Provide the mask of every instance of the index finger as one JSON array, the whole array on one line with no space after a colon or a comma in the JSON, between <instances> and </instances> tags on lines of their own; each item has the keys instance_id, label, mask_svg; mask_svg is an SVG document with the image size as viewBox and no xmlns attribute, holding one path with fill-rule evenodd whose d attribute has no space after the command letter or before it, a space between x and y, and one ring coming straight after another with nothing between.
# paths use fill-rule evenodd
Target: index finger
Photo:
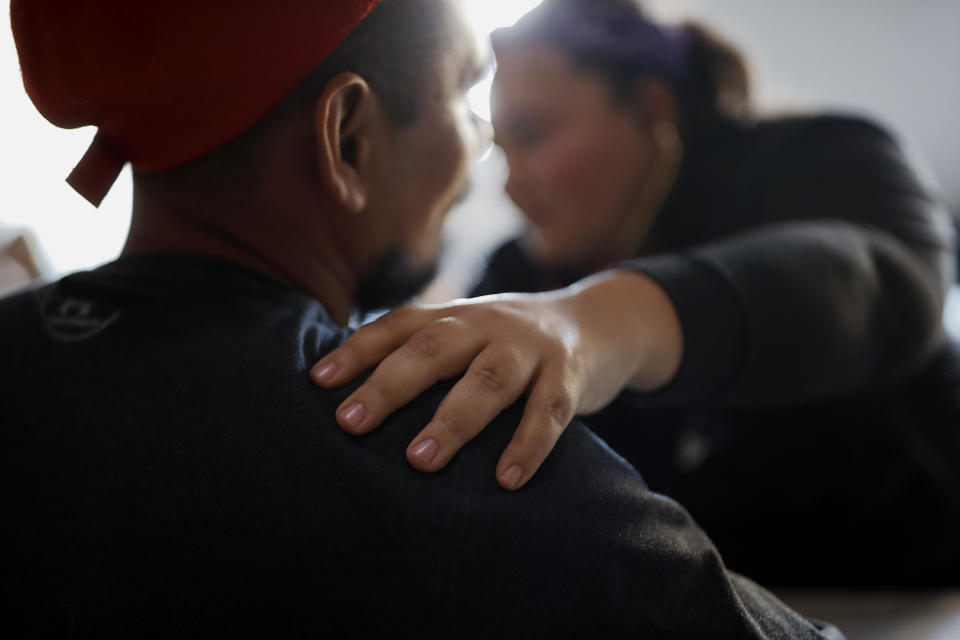
<instances>
[{"instance_id":1,"label":"index finger","mask_svg":"<svg viewBox=\"0 0 960 640\"><path fill-rule=\"evenodd\" d=\"M343 385L386 358L390 354L402 346L412 335L435 319L440 312L416 307L405 307L393 311L370 323L359 328L342 344L327 354L311 367L310 376L314 383L323 388L331 388Z\"/></svg>"}]
</instances>

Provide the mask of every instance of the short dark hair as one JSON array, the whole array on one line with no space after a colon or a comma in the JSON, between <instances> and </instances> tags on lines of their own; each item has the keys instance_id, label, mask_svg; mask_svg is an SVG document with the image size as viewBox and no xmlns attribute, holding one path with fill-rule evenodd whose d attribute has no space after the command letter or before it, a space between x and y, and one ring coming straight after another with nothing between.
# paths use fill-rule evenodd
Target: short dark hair
<instances>
[{"instance_id":1,"label":"short dark hair","mask_svg":"<svg viewBox=\"0 0 960 640\"><path fill-rule=\"evenodd\" d=\"M364 78L384 103L397 125L406 126L415 122L420 113L430 74L435 62L448 45L451 35L449 28L450 2L443 0L383 0L326 60L322 63L285 99L284 103L303 101L310 103L319 95L332 77L341 72L352 72Z\"/></svg>"}]
</instances>

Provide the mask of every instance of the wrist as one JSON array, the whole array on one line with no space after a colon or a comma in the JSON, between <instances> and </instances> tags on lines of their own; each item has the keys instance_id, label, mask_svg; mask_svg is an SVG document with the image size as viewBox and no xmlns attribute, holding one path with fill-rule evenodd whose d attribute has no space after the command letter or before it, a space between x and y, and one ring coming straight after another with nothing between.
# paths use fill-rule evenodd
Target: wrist
<instances>
[{"instance_id":1,"label":"wrist","mask_svg":"<svg viewBox=\"0 0 960 640\"><path fill-rule=\"evenodd\" d=\"M611 356L622 360L626 374L625 386L635 391L653 392L668 384L675 376L682 362L684 341L679 316L672 301L666 292L655 280L644 274L628 270L615 270L598 274L573 285L582 326L586 326L588 321L615 353Z\"/></svg>"}]
</instances>

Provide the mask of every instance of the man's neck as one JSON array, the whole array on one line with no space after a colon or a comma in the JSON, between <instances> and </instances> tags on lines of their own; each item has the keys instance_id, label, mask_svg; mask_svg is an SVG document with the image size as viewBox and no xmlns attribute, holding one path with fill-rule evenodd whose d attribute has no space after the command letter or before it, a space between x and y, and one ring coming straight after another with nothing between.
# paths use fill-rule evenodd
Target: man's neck
<instances>
[{"instance_id":1,"label":"man's neck","mask_svg":"<svg viewBox=\"0 0 960 640\"><path fill-rule=\"evenodd\" d=\"M203 207L185 206L172 198L158 198L151 191L135 187L133 211L130 231L122 253L126 255L171 253L209 256L254 268L287 283L320 300L333 320L342 326L347 324L352 308L352 292L355 284L349 269L333 247L322 248L310 244L323 241L326 234L301 234L294 224L284 225L284 218L275 211L259 211L249 202L240 209L230 204L230 213L223 213L225 205L209 205L220 210L197 211Z\"/></svg>"}]
</instances>

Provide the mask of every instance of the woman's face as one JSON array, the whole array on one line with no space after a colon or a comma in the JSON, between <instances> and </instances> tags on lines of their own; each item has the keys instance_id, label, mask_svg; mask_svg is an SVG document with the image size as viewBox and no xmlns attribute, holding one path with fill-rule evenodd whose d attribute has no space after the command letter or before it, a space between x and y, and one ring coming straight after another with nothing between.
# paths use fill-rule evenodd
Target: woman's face
<instances>
[{"instance_id":1,"label":"woman's face","mask_svg":"<svg viewBox=\"0 0 960 640\"><path fill-rule=\"evenodd\" d=\"M562 52L545 46L515 46L498 53L493 98L493 120L497 144L504 150L511 172L505 189L530 222L528 239L536 257L547 266L592 263L601 264L630 256L617 255L616 246L624 244L623 235L638 227L630 221L655 153L655 146L638 101L616 101L606 80L599 74L577 68ZM643 238L627 238L627 244L635 250Z\"/></svg>"}]
</instances>

